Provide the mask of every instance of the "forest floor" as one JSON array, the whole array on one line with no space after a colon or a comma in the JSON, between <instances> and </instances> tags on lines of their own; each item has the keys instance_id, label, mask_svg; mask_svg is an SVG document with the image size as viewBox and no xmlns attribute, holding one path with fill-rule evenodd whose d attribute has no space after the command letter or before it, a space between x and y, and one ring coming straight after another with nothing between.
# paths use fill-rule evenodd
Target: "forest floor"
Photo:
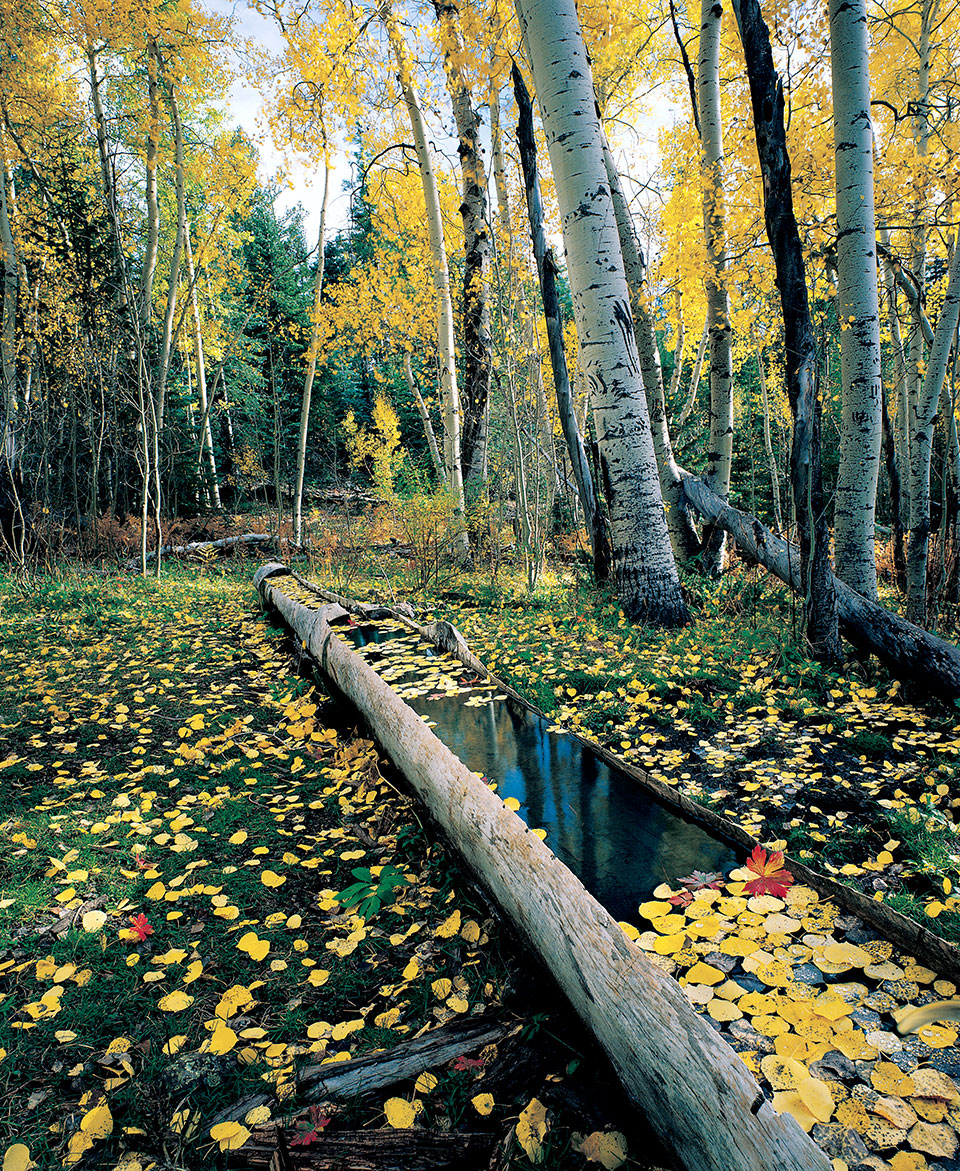
<instances>
[{"instance_id":1,"label":"forest floor","mask_svg":"<svg viewBox=\"0 0 960 1171\"><path fill-rule=\"evenodd\" d=\"M282 1104L292 1154L305 1155L338 1131L367 1143L371 1134L462 1136L462 1165L566 1168L617 1165L624 1142L630 1167L659 1164L651 1138L634 1130L604 1068L475 889L430 835L375 749L299 671L291 642L259 612L251 586L252 562L167 568L163 583L79 569L0 581L0 1135L5 1171L28 1166L192 1166L212 1157L251 1166L270 1163L270 1109L257 1105L212 1128L217 1116L265 1085ZM509 572L427 573L402 552L351 553L335 543L303 570L320 583L367 600L409 599L421 615L454 621L480 658L556 721L612 748L630 762L737 820L769 846L780 845L957 941L960 937L960 843L955 826L960 722L955 711L907 702L895 682L861 664L838 676L803 658L790 596L755 571L737 570L718 584L686 580L695 624L667 635L630 627L569 563L528 593ZM504 1036L348 1103L309 1102L295 1066L345 1063L373 1050L405 1044L428 1024L437 1031L473 1019L493 1021ZM374 901L363 921L337 895L360 882Z\"/></svg>"}]
</instances>

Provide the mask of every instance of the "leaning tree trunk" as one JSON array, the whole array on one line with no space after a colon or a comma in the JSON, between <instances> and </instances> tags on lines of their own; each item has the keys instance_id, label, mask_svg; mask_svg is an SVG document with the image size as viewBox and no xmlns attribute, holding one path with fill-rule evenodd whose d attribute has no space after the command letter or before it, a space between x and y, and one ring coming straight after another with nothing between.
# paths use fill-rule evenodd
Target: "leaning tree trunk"
<instances>
[{"instance_id":1,"label":"leaning tree trunk","mask_svg":"<svg viewBox=\"0 0 960 1171\"><path fill-rule=\"evenodd\" d=\"M465 520L465 500L461 454L461 408L456 366L454 321L439 196L418 96L411 74L409 56L399 25L388 3L383 3L380 12L397 64L400 85L411 123L423 189L434 282L438 300L437 316L438 347L441 375L442 414L444 430L444 460L447 480L456 516L462 527L461 545L464 555L468 554L468 538Z\"/></svg>"},{"instance_id":2,"label":"leaning tree trunk","mask_svg":"<svg viewBox=\"0 0 960 1171\"><path fill-rule=\"evenodd\" d=\"M465 494L472 500L481 494L486 464L489 401L493 356L488 295L491 245L486 192L487 180L480 140L480 122L463 69L464 49L461 33L458 0L433 0L439 26L445 73L459 140L458 149L461 177L461 214L464 231L463 318L463 381L461 389L462 424L461 453Z\"/></svg>"},{"instance_id":3,"label":"leaning tree trunk","mask_svg":"<svg viewBox=\"0 0 960 1171\"><path fill-rule=\"evenodd\" d=\"M783 89L773 61L768 30L757 0L733 0L747 65L757 145L763 177L765 223L775 263L783 319L786 357L785 381L794 422L791 468L792 490L800 544L807 633L814 655L826 661L839 662L841 657L834 582L830 564L829 536L823 492L820 453L820 405L817 391L815 337L810 314L802 248L793 208L790 163L786 145Z\"/></svg>"},{"instance_id":4,"label":"leaning tree trunk","mask_svg":"<svg viewBox=\"0 0 960 1171\"><path fill-rule=\"evenodd\" d=\"M551 251L547 247L537 162L531 100L522 76L515 62L512 67L512 78L519 114L517 134L519 152L524 181L533 252L537 265L559 416L586 523L593 559L594 578L598 583L608 580L610 573L610 551L603 512L580 431L573 400L563 340L561 310L556 281L556 268Z\"/></svg>"},{"instance_id":5,"label":"leaning tree trunk","mask_svg":"<svg viewBox=\"0 0 960 1171\"><path fill-rule=\"evenodd\" d=\"M960 649L852 590L837 578L833 578L840 629L856 646L876 655L894 676L911 685L917 692L951 701L960 699ZM702 481L690 474L682 481L690 503L709 522L719 525L733 536L739 549L762 564L776 576L798 591L805 589L797 548L774 534L755 517L737 510L714 494Z\"/></svg>"},{"instance_id":6,"label":"leaning tree trunk","mask_svg":"<svg viewBox=\"0 0 960 1171\"><path fill-rule=\"evenodd\" d=\"M719 69L722 11L720 0L702 0L697 82L701 147L702 214L707 263L705 282L709 344L710 423L705 480L718 495L726 499L730 488L733 446L733 384L730 313L726 271L727 266L722 123ZM723 572L725 537L721 530L707 533L703 557L704 571L716 576Z\"/></svg>"},{"instance_id":7,"label":"leaning tree trunk","mask_svg":"<svg viewBox=\"0 0 960 1171\"><path fill-rule=\"evenodd\" d=\"M930 531L930 475L934 425L948 364L950 351L957 330L960 313L960 242L954 246L947 289L931 345L920 394L912 405L914 415L911 420L910 517L907 550L907 614L917 625L925 625L927 620L927 567Z\"/></svg>"},{"instance_id":8,"label":"leaning tree trunk","mask_svg":"<svg viewBox=\"0 0 960 1171\"><path fill-rule=\"evenodd\" d=\"M829 0L836 179L836 200L842 400L840 455L834 512L836 576L861 594L876 601L875 514L881 442L882 384L873 165L866 1L862 0Z\"/></svg>"},{"instance_id":9,"label":"leaning tree trunk","mask_svg":"<svg viewBox=\"0 0 960 1171\"><path fill-rule=\"evenodd\" d=\"M261 568L253 578L264 602L277 608L337 690L357 706L385 750L472 872L554 978L611 1061L624 1087L686 1171L830 1171L830 1161L788 1114L774 1111L741 1060L691 1007L676 982L649 962L640 949L628 942L620 926L541 840L425 726L422 720L329 625L349 613L336 604L314 611L289 597L275 583L285 566L274 564Z\"/></svg>"},{"instance_id":10,"label":"leaning tree trunk","mask_svg":"<svg viewBox=\"0 0 960 1171\"><path fill-rule=\"evenodd\" d=\"M669 539L650 424L639 366L623 260L603 155L602 129L596 108L591 69L573 0L521 0L517 7L532 66L557 192L583 370L590 386L610 510L614 572L621 604L628 618L662 626L677 626L689 620Z\"/></svg>"},{"instance_id":11,"label":"leaning tree trunk","mask_svg":"<svg viewBox=\"0 0 960 1171\"><path fill-rule=\"evenodd\" d=\"M661 363L653 318L647 295L646 265L611 149L604 133L603 140L604 158L614 209L633 315L635 338L658 466L661 491L667 511L667 524L675 557L680 561L688 561L701 552L701 542L685 499L668 427Z\"/></svg>"},{"instance_id":12,"label":"leaning tree trunk","mask_svg":"<svg viewBox=\"0 0 960 1171\"><path fill-rule=\"evenodd\" d=\"M310 341L306 358L306 368L303 386L297 451L296 480L293 507L293 534L296 545L302 544L303 534L302 503L312 391L318 357L320 326L319 316L323 286L325 229L332 167L328 159L326 165L318 237L317 267L314 281Z\"/></svg>"}]
</instances>

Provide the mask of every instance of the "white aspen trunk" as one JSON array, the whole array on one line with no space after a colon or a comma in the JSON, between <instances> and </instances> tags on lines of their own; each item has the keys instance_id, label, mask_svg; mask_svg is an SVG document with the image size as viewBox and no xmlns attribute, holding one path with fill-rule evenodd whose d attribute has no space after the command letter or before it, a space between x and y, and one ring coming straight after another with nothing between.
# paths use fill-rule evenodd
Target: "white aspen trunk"
<instances>
[{"instance_id":1,"label":"white aspen trunk","mask_svg":"<svg viewBox=\"0 0 960 1171\"><path fill-rule=\"evenodd\" d=\"M166 386L171 362L173 342L173 328L183 250L186 211L185 206L184 149L182 126L176 96L172 85L167 85L167 93L174 132L175 154L175 184L177 207L177 224L168 284L168 293L163 325L157 381L154 397L154 413L159 432L163 431L165 411Z\"/></svg>"},{"instance_id":2,"label":"white aspen trunk","mask_svg":"<svg viewBox=\"0 0 960 1171\"><path fill-rule=\"evenodd\" d=\"M186 261L197 368L197 382L200 410L199 442L201 459L206 465L209 478L207 489L209 503L215 510L220 510L221 502L209 410L204 352L193 262L189 225L185 225L184 233L185 255Z\"/></svg>"},{"instance_id":3,"label":"white aspen trunk","mask_svg":"<svg viewBox=\"0 0 960 1171\"><path fill-rule=\"evenodd\" d=\"M107 137L106 120L102 104L97 62L98 50L88 43L85 50L91 93L91 101L93 109L104 199L111 231L111 252L113 260L116 304L122 309L127 303L126 292L125 267L110 150Z\"/></svg>"},{"instance_id":4,"label":"white aspen trunk","mask_svg":"<svg viewBox=\"0 0 960 1171\"><path fill-rule=\"evenodd\" d=\"M16 317L18 289L17 251L12 231L6 177L6 165L0 165L0 248L2 252L2 316L0 320L0 370L3 382L3 455L6 477L13 481L18 459L17 441L18 425L17 413L19 408L18 395L16 353Z\"/></svg>"},{"instance_id":5,"label":"white aspen trunk","mask_svg":"<svg viewBox=\"0 0 960 1171\"><path fill-rule=\"evenodd\" d=\"M555 181L583 368L589 384L608 492L614 569L620 602L628 618L662 626L676 626L688 620L667 528L651 428L638 360L629 296L613 203L606 177L602 130L596 108L592 74L573 0L520 0L517 6L531 63Z\"/></svg>"},{"instance_id":6,"label":"white aspen trunk","mask_svg":"<svg viewBox=\"0 0 960 1171\"><path fill-rule=\"evenodd\" d=\"M413 373L409 350L403 353L403 364L405 380L410 393L415 402L423 427L430 455L439 484L449 487L446 478L445 470L430 415L422 396Z\"/></svg>"},{"instance_id":7,"label":"white aspen trunk","mask_svg":"<svg viewBox=\"0 0 960 1171\"><path fill-rule=\"evenodd\" d=\"M486 477L490 388L493 363L493 353L488 295L491 243L487 204L487 180L480 139L480 121L463 69L464 53L458 0L433 0L444 54L444 70L458 136L458 152L461 180L461 215L464 233L463 312L463 359L464 375L461 389L462 427L461 446L465 492L472 501L481 494Z\"/></svg>"},{"instance_id":8,"label":"white aspen trunk","mask_svg":"<svg viewBox=\"0 0 960 1171\"><path fill-rule=\"evenodd\" d=\"M707 261L705 285L709 336L710 430L704 480L715 493L725 499L729 495L733 446L733 391L730 314L726 278L726 242L722 121L719 71L722 7L720 0L702 0L697 85L702 151L701 158L702 212ZM703 567L709 573L718 575L723 571L726 538L722 530L714 529L703 551Z\"/></svg>"},{"instance_id":9,"label":"white aspen trunk","mask_svg":"<svg viewBox=\"0 0 960 1171\"><path fill-rule=\"evenodd\" d=\"M328 158L325 162L325 174L318 237L318 249L317 266L314 282L311 318L311 332L302 395L297 452L296 479L293 506L293 541L300 546L303 542L302 503L312 390L318 357L320 324L319 315L323 287L325 232L330 183L333 168Z\"/></svg>"},{"instance_id":10,"label":"white aspen trunk","mask_svg":"<svg viewBox=\"0 0 960 1171\"><path fill-rule=\"evenodd\" d=\"M632 219L613 156L604 132L603 137L604 161L612 199L630 298L642 382L652 429L653 442L658 464L661 491L666 510L668 530L675 557L686 562L701 552L701 543L684 496L667 423L662 371L654 324L646 293L646 264L634 230Z\"/></svg>"},{"instance_id":11,"label":"white aspen trunk","mask_svg":"<svg viewBox=\"0 0 960 1171\"><path fill-rule=\"evenodd\" d=\"M709 338L709 316L705 320L693 368L687 400L677 420L677 426L683 426L692 412L696 399Z\"/></svg>"},{"instance_id":12,"label":"white aspen trunk","mask_svg":"<svg viewBox=\"0 0 960 1171\"><path fill-rule=\"evenodd\" d=\"M152 288L157 259L159 236L159 213L157 197L157 169L160 126L158 72L159 50L155 38L149 37L147 42L148 86L148 124L145 166L145 194L147 210L147 235L144 254L141 287L140 321L144 328L149 324L151 317Z\"/></svg>"},{"instance_id":13,"label":"white aspen trunk","mask_svg":"<svg viewBox=\"0 0 960 1171\"><path fill-rule=\"evenodd\" d=\"M935 418L946 374L950 351L957 329L960 315L960 242L954 246L947 288L925 370L922 391L915 404L911 421L910 514L907 554L907 617L922 627L927 622L927 568L930 528L930 481L932 446Z\"/></svg>"},{"instance_id":14,"label":"white aspen trunk","mask_svg":"<svg viewBox=\"0 0 960 1171\"><path fill-rule=\"evenodd\" d=\"M424 194L428 235L433 265L433 278L438 301L438 351L440 366L445 470L457 520L464 527L460 545L465 556L468 552L468 539L465 521L465 501L461 455L461 410L456 367L454 321L448 268L445 250L440 202L421 109L411 73L408 52L398 22L386 2L379 10L397 63L399 81L411 124Z\"/></svg>"},{"instance_id":15,"label":"white aspen trunk","mask_svg":"<svg viewBox=\"0 0 960 1171\"><path fill-rule=\"evenodd\" d=\"M679 388L682 374L682 367L684 355L685 337L685 326L682 311L682 297L678 295L678 309L679 317L676 334L676 338L673 355L673 366L668 393L670 402L674 401Z\"/></svg>"},{"instance_id":16,"label":"white aspen trunk","mask_svg":"<svg viewBox=\"0 0 960 1171\"><path fill-rule=\"evenodd\" d=\"M898 310L896 281L889 259L886 255L883 262L884 280L891 348L893 352L895 383L894 387L895 419L894 434L898 465L902 469L910 469L909 449L910 445L909 416L907 397L907 371ZM909 479L901 480L901 521L909 515ZM884 245L889 242L883 238Z\"/></svg>"},{"instance_id":17,"label":"white aspen trunk","mask_svg":"<svg viewBox=\"0 0 960 1171\"><path fill-rule=\"evenodd\" d=\"M878 600L875 549L875 507L880 463L882 392L879 309L867 23L866 0L829 0L838 237L838 312L840 323L842 410L839 465L834 514L836 576L870 600Z\"/></svg>"},{"instance_id":18,"label":"white aspen trunk","mask_svg":"<svg viewBox=\"0 0 960 1171\"><path fill-rule=\"evenodd\" d=\"M757 348L757 359L762 400L763 418L763 433L764 443L771 479L775 524L777 533L783 533L783 522L778 470L771 437L769 397L768 396L764 360L762 349Z\"/></svg>"}]
</instances>

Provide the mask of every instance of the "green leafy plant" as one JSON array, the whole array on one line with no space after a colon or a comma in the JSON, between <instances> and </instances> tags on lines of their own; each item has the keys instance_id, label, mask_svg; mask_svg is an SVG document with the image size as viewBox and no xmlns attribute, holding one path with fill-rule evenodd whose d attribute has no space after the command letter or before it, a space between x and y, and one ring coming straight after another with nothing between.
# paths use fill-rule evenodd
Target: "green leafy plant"
<instances>
[{"instance_id":1,"label":"green leafy plant","mask_svg":"<svg viewBox=\"0 0 960 1171\"><path fill-rule=\"evenodd\" d=\"M383 867L377 876L369 868L361 867L353 868L351 873L359 880L334 896L335 900L347 907L356 907L356 914L365 921L377 914L397 888L407 884L409 880L395 867L389 865Z\"/></svg>"}]
</instances>

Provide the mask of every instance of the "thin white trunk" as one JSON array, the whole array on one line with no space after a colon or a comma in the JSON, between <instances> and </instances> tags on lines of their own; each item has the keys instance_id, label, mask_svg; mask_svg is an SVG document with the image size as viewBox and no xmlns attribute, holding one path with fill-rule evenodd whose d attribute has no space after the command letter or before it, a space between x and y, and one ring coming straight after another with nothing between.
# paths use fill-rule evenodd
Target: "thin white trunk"
<instances>
[{"instance_id":1,"label":"thin white trunk","mask_svg":"<svg viewBox=\"0 0 960 1171\"><path fill-rule=\"evenodd\" d=\"M842 406L839 466L835 502L835 559L837 576L862 595L877 601L875 546L875 507L880 463L882 394L879 311L867 23L866 0L829 0L836 179L836 205L838 240L838 311L840 323Z\"/></svg>"},{"instance_id":2,"label":"thin white trunk","mask_svg":"<svg viewBox=\"0 0 960 1171\"><path fill-rule=\"evenodd\" d=\"M424 401L413 373L410 355L409 351L404 351L403 358L404 374L408 389L415 402L423 426L428 448L437 477L438 483L448 486L444 465L428 409Z\"/></svg>"},{"instance_id":3,"label":"thin white trunk","mask_svg":"<svg viewBox=\"0 0 960 1171\"><path fill-rule=\"evenodd\" d=\"M520 0L517 6L532 66L555 181L584 372L589 383L608 491L614 568L620 601L628 618L668 627L688 620L667 528L649 416L640 373L622 253L604 159L602 129L597 114L591 69L573 0Z\"/></svg>"},{"instance_id":4,"label":"thin white trunk","mask_svg":"<svg viewBox=\"0 0 960 1171\"><path fill-rule=\"evenodd\" d=\"M312 391L318 357L320 324L319 316L323 285L325 253L325 231L332 166L326 159L323 192L317 246L318 251L311 316L312 323L302 395L297 453L296 480L293 507L293 528L294 542L299 546L303 541L302 503Z\"/></svg>"},{"instance_id":5,"label":"thin white trunk","mask_svg":"<svg viewBox=\"0 0 960 1171\"><path fill-rule=\"evenodd\" d=\"M439 195L418 95L411 75L409 55L398 22L387 2L379 9L397 64L399 81L411 124L424 194L429 244L433 263L433 278L438 301L437 319L446 478L450 490L457 519L464 526L461 545L465 554L468 548L465 521L465 502L461 453L461 410L456 367L454 321Z\"/></svg>"},{"instance_id":6,"label":"thin white trunk","mask_svg":"<svg viewBox=\"0 0 960 1171\"><path fill-rule=\"evenodd\" d=\"M159 51L155 38L151 37L147 41L148 87L148 120L145 168L145 192L147 211L147 236L145 245L141 286L140 323L145 327L150 323L153 282L157 259L159 236L159 213L157 195L157 173L160 124L158 69Z\"/></svg>"},{"instance_id":7,"label":"thin white trunk","mask_svg":"<svg viewBox=\"0 0 960 1171\"><path fill-rule=\"evenodd\" d=\"M186 212L185 205L184 146L182 126L177 100L172 84L168 84L167 91L174 134L175 154L175 183L177 214L177 221L173 254L171 260L166 308L164 318L160 351L159 369L154 397L154 413L159 433L163 430L165 414L166 386L170 368L173 344L173 327L182 259Z\"/></svg>"},{"instance_id":8,"label":"thin white trunk","mask_svg":"<svg viewBox=\"0 0 960 1171\"><path fill-rule=\"evenodd\" d=\"M678 304L679 318L676 333L676 338L673 355L673 367L668 392L668 396L671 403L674 401L680 385L684 353L685 337L685 325L682 313L682 300L678 295Z\"/></svg>"},{"instance_id":9,"label":"thin white trunk","mask_svg":"<svg viewBox=\"0 0 960 1171\"><path fill-rule=\"evenodd\" d=\"M954 246L948 284L925 370L922 391L915 403L911 421L910 518L907 557L907 613L910 620L921 626L927 621L927 565L930 530L930 481L932 444L935 420L948 364L950 349L956 334L960 312L960 242Z\"/></svg>"},{"instance_id":10,"label":"thin white trunk","mask_svg":"<svg viewBox=\"0 0 960 1171\"><path fill-rule=\"evenodd\" d=\"M702 372L703 364L709 339L709 318L706 317L691 376L688 397L677 421L677 426L683 426L692 412L696 399Z\"/></svg>"},{"instance_id":11,"label":"thin white trunk","mask_svg":"<svg viewBox=\"0 0 960 1171\"><path fill-rule=\"evenodd\" d=\"M772 443L770 421L770 410L766 379L764 357L762 349L757 349L757 359L761 391L763 415L763 431L764 443L771 479L774 514L776 530L779 534L783 532L783 522L778 469Z\"/></svg>"},{"instance_id":12,"label":"thin white trunk","mask_svg":"<svg viewBox=\"0 0 960 1171\"><path fill-rule=\"evenodd\" d=\"M0 371L3 383L3 458L5 466L5 479L14 477L18 458L17 443L18 422L17 415L19 409L16 355L16 317L18 289L17 251L12 231L6 177L6 162L0 158L0 248L2 252L2 316L0 320Z\"/></svg>"},{"instance_id":13,"label":"thin white trunk","mask_svg":"<svg viewBox=\"0 0 960 1171\"><path fill-rule=\"evenodd\" d=\"M209 481L206 487L209 503L216 510L221 509L221 502L209 410L204 352L189 227L187 224L184 233L185 255L186 259L197 368L197 381L200 411L199 439L201 460L206 464Z\"/></svg>"},{"instance_id":14,"label":"thin white trunk","mask_svg":"<svg viewBox=\"0 0 960 1171\"><path fill-rule=\"evenodd\" d=\"M726 272L727 267L722 122L719 71L722 7L720 0L702 0L697 82L702 151L701 158L702 212L707 261L705 284L710 357L710 430L704 480L715 493L725 499L729 493L732 463L734 421L730 314ZM726 535L716 528L704 549L703 564L708 573L719 574L723 569Z\"/></svg>"}]
</instances>

